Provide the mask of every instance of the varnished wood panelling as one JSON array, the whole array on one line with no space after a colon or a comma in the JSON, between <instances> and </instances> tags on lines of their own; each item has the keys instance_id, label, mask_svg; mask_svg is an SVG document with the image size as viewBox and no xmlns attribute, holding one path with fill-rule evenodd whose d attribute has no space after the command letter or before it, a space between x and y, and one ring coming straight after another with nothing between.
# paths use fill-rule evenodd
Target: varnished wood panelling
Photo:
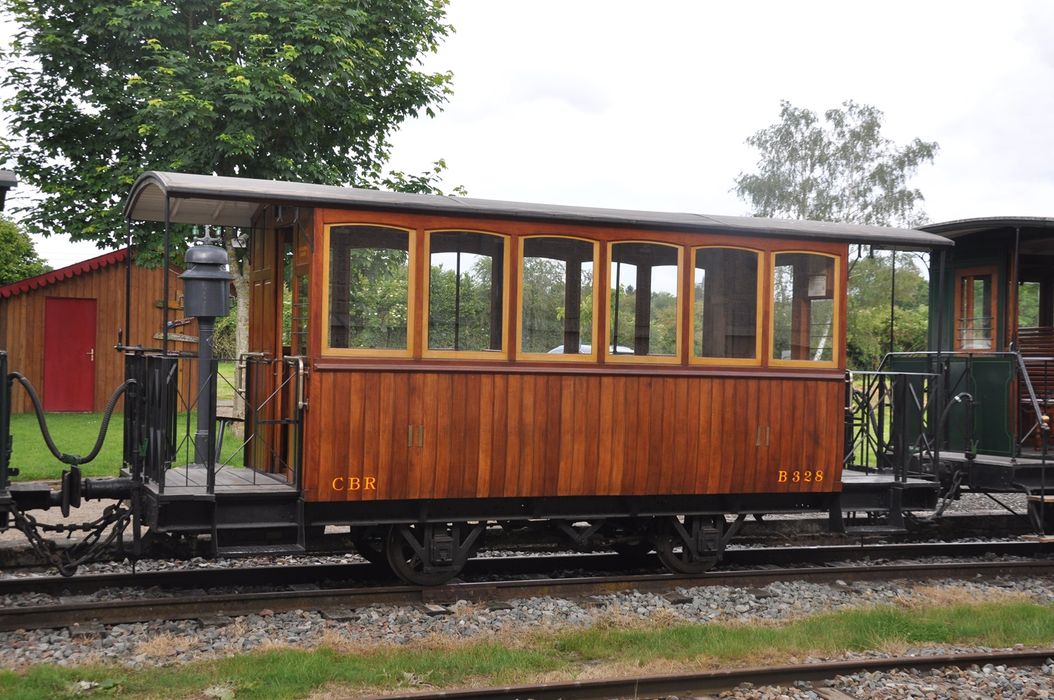
<instances>
[{"instance_id":1,"label":"varnished wood panelling","mask_svg":"<svg viewBox=\"0 0 1054 700\"><path fill-rule=\"evenodd\" d=\"M460 498L832 491L840 488L841 382L837 380L768 379L754 378L481 374L366 372L317 372L312 378L313 400L306 425L305 482L309 500ZM332 481L355 476L364 487L368 477L376 478L376 489L333 490ZM824 481L793 481L793 471L824 471ZM789 473L781 483L780 471Z\"/></svg>"}]
</instances>

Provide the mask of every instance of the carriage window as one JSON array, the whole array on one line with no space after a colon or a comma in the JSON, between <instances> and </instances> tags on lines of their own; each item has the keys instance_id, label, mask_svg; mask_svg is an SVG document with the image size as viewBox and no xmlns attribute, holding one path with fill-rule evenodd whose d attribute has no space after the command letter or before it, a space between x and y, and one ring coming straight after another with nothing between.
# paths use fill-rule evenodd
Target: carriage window
<instances>
[{"instance_id":1,"label":"carriage window","mask_svg":"<svg viewBox=\"0 0 1054 700\"><path fill-rule=\"evenodd\" d=\"M693 341L693 356L698 358L757 359L758 324L758 275L759 253L747 250L719 248L702 248L695 251L694 262L694 285L692 319Z\"/></svg>"},{"instance_id":2,"label":"carriage window","mask_svg":"<svg viewBox=\"0 0 1054 700\"><path fill-rule=\"evenodd\" d=\"M773 360L834 362L834 347L838 340L833 337L835 330L835 259L827 256L804 253L777 253L775 257L773 284Z\"/></svg>"},{"instance_id":3,"label":"carriage window","mask_svg":"<svg viewBox=\"0 0 1054 700\"><path fill-rule=\"evenodd\" d=\"M504 269L506 239L498 235L470 232L432 232L429 238L429 276L428 349L458 351L501 351L503 347Z\"/></svg>"},{"instance_id":4,"label":"carriage window","mask_svg":"<svg viewBox=\"0 0 1054 700\"><path fill-rule=\"evenodd\" d=\"M409 233L403 230L366 226L335 226L330 229L329 249L328 320L328 347L338 349L371 350L408 350L409 252Z\"/></svg>"},{"instance_id":5,"label":"carriage window","mask_svg":"<svg viewBox=\"0 0 1054 700\"><path fill-rule=\"evenodd\" d=\"M595 355L592 339L594 298L594 259L596 244L587 241L558 237L530 237L523 240L521 287L521 349L523 353L537 353L549 355L569 355L577 357Z\"/></svg>"},{"instance_id":6,"label":"carriage window","mask_svg":"<svg viewBox=\"0 0 1054 700\"><path fill-rule=\"evenodd\" d=\"M1022 281L1018 286L1018 327L1023 328L1032 328L1041 326L1040 315L1041 282Z\"/></svg>"},{"instance_id":7,"label":"carriage window","mask_svg":"<svg viewBox=\"0 0 1054 700\"><path fill-rule=\"evenodd\" d=\"M613 357L626 356L655 356L672 358L678 354L679 249L673 246L659 244L627 242L611 244L610 299L609 354Z\"/></svg>"},{"instance_id":8,"label":"carriage window","mask_svg":"<svg viewBox=\"0 0 1054 700\"><path fill-rule=\"evenodd\" d=\"M967 350L990 350L994 348L994 270L961 271L957 276L955 333L956 349Z\"/></svg>"}]
</instances>

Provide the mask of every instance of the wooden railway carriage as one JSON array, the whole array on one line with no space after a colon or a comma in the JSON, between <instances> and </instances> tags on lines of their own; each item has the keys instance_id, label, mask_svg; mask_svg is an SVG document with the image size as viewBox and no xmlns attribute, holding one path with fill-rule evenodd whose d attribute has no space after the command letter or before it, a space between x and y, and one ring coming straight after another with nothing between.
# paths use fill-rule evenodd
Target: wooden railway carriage
<instances>
[{"instance_id":1,"label":"wooden railway carriage","mask_svg":"<svg viewBox=\"0 0 1054 700\"><path fill-rule=\"evenodd\" d=\"M456 574L489 521L549 520L577 539L603 534L622 547L654 545L669 567L693 571L710 565L728 540L726 516L832 507L842 487L847 248L851 242L921 249L948 243L940 236L914 231L824 223L564 207L392 193L293 183L152 172L139 177L126 204L128 219L239 227L249 232L251 286L248 441L242 469L220 466L213 494L198 493L192 466L159 474L151 525L160 532L192 532L207 515L218 552L244 546L253 523L300 528L298 542L327 525L350 525L361 550L374 559L383 555L401 576L415 582L438 582ZM236 472L251 472L250 485L232 481ZM243 507L251 491L256 508Z\"/></svg>"},{"instance_id":2,"label":"wooden railway carriage","mask_svg":"<svg viewBox=\"0 0 1054 700\"><path fill-rule=\"evenodd\" d=\"M545 521L580 545L602 543L625 552L655 549L666 566L691 573L712 566L744 516L779 511L824 510L839 515L864 493L878 494L893 511L913 492L932 503L933 482L898 479L894 502L888 477L842 475L847 446L845 355L847 250L851 243L914 249L948 245L947 238L924 232L824 223L564 207L392 193L294 183L150 172L137 179L126 205L127 220L177 224L236 227L247 235L251 294L243 440L224 435L230 418L215 423L215 385L207 382L195 397L178 390L178 358L163 340L161 349L124 347L127 383L123 477L81 483L75 468L63 478L63 492L8 489L6 462L0 460L0 513L61 502L64 511L84 494L132 500L136 546L144 524L158 540L208 541L214 553L299 551L329 525L349 526L358 549L412 583L439 583L457 574L492 522ZM221 250L203 249L188 255L187 281L212 286L211 302L187 289L207 339L208 319L226 296ZM205 418L191 441L180 427L196 411Z\"/></svg>"}]
</instances>

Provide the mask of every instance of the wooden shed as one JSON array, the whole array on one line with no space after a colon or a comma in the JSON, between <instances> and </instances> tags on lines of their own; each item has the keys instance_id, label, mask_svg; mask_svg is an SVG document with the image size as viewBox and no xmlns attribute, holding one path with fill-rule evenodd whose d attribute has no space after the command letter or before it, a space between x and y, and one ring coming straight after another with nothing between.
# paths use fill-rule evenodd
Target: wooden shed
<instances>
[{"instance_id":1,"label":"wooden shed","mask_svg":"<svg viewBox=\"0 0 1054 700\"><path fill-rule=\"evenodd\" d=\"M119 331L124 330L124 344L157 347L163 322L164 276L161 268L149 269L133 264L131 270L131 315L130 334L126 328L125 303L128 252L126 248L0 287L0 347L9 353L9 370L23 373L36 388L47 412L101 412L112 394L124 379L124 355L116 350ZM182 286L177 270L168 270L170 319L181 318ZM11 410L16 413L32 411L31 403L24 391L14 390ZM196 334L196 322L172 331L189 338ZM194 350L192 344L175 342L176 349Z\"/></svg>"}]
</instances>

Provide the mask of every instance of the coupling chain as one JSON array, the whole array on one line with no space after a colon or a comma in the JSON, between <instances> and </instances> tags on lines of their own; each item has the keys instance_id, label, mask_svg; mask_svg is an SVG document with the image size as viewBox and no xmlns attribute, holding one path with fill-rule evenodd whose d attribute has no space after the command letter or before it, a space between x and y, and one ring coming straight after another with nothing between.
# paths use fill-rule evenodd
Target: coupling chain
<instances>
[{"instance_id":1,"label":"coupling chain","mask_svg":"<svg viewBox=\"0 0 1054 700\"><path fill-rule=\"evenodd\" d=\"M21 510L16 504L13 511L14 527L24 534L38 557L56 567L62 576L72 576L80 565L97 559L119 537L130 522L132 511L118 504L107 506L100 517L91 522L68 524L53 524L41 523L32 515ZM41 531L48 532L67 533L67 540L76 532L88 533L83 539L66 549L60 549L54 541L42 535ZM111 532L104 538L105 531L112 526Z\"/></svg>"}]
</instances>

